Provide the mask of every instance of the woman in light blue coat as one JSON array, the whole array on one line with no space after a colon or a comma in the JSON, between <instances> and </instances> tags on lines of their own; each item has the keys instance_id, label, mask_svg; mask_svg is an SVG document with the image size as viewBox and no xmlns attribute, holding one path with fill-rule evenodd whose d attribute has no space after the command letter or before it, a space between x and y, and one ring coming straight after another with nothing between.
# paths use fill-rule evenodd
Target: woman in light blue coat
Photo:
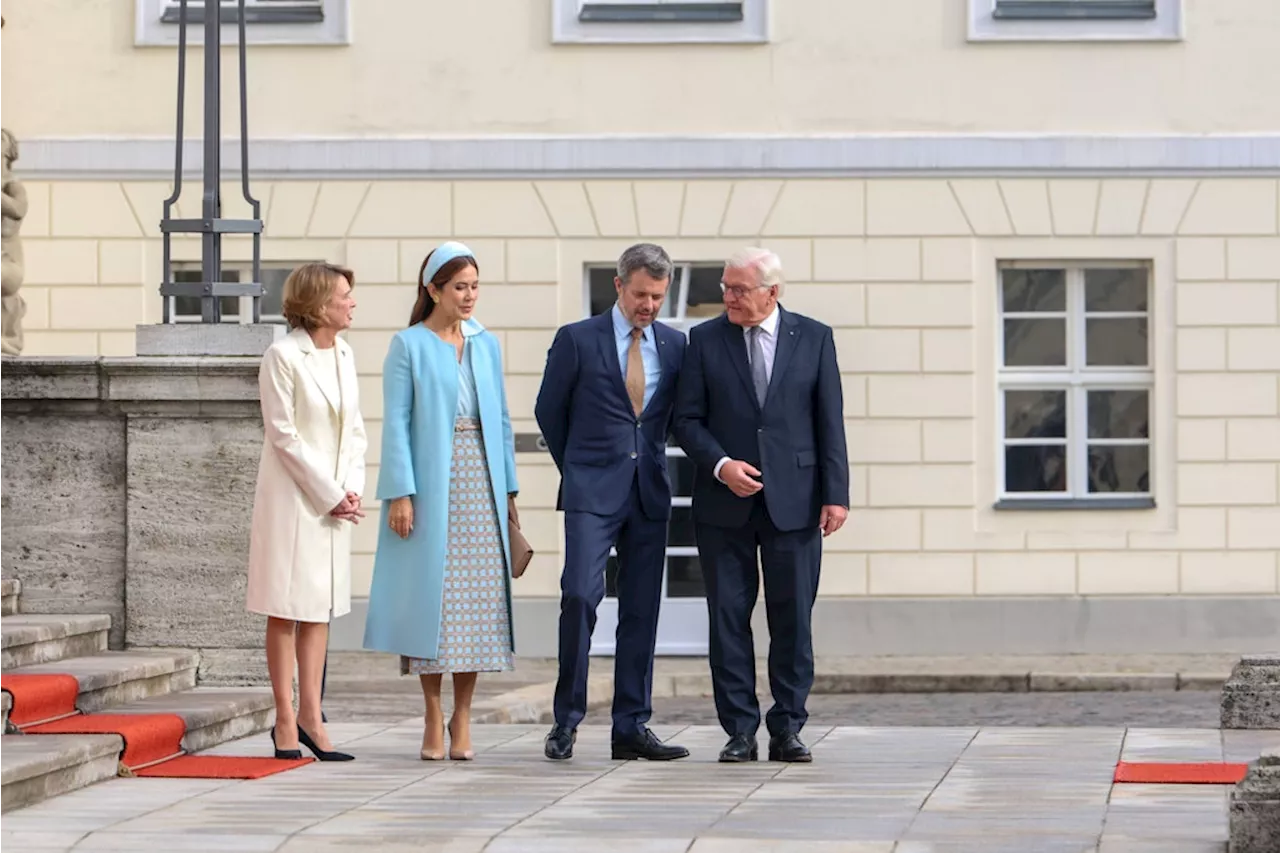
<instances>
[{"instance_id":1,"label":"woman in light blue coat","mask_svg":"<svg viewBox=\"0 0 1280 853\"><path fill-rule=\"evenodd\" d=\"M469 248L449 241L428 254L419 272L418 297L408 327L393 338L383 367L384 409L381 465L376 494L383 506L364 640L365 648L401 654L402 672L419 675L426 704L422 759L444 759L445 722L439 696L444 673L453 674L454 710L448 723L450 759L471 760L470 707L478 673L509 670L513 667L508 507L518 491L512 434L504 387L501 355L497 339L471 317L479 293L478 264Z\"/></svg>"}]
</instances>

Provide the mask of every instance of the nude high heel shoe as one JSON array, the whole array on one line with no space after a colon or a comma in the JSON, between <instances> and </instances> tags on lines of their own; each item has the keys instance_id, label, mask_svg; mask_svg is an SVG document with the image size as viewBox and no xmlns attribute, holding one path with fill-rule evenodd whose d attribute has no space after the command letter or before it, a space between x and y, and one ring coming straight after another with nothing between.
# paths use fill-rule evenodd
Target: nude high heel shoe
<instances>
[{"instance_id":1,"label":"nude high heel shoe","mask_svg":"<svg viewBox=\"0 0 1280 853\"><path fill-rule=\"evenodd\" d=\"M429 718L424 718L424 733L422 746L420 750L420 758L424 761L438 761L443 760L446 756L443 746L444 736L444 726L443 721L441 727L441 738L442 748L438 751L432 751L427 748L427 739L428 731L427 726L431 724Z\"/></svg>"},{"instance_id":2,"label":"nude high heel shoe","mask_svg":"<svg viewBox=\"0 0 1280 853\"><path fill-rule=\"evenodd\" d=\"M448 728L450 739L449 759L459 761L472 761L475 757L475 753L474 749L468 749L464 751L454 749L452 743L454 739L452 720L451 718Z\"/></svg>"}]
</instances>

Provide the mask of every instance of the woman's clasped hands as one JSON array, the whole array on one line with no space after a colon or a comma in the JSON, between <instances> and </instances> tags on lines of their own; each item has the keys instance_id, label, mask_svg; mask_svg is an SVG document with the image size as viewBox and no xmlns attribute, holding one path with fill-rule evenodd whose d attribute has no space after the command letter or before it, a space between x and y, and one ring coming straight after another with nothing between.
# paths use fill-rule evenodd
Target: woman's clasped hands
<instances>
[{"instance_id":1,"label":"woman's clasped hands","mask_svg":"<svg viewBox=\"0 0 1280 853\"><path fill-rule=\"evenodd\" d=\"M348 491L342 501L329 512L330 516L338 520L349 521L354 524L358 524L360 519L366 517L361 508L361 497L354 492Z\"/></svg>"}]
</instances>

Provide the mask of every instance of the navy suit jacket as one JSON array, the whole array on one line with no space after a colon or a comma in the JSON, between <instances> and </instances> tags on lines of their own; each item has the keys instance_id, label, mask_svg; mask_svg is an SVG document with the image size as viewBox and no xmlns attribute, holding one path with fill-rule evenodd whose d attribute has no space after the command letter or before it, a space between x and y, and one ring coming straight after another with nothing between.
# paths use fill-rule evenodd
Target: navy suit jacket
<instances>
[{"instance_id":1,"label":"navy suit jacket","mask_svg":"<svg viewBox=\"0 0 1280 853\"><path fill-rule=\"evenodd\" d=\"M609 515L619 510L630 493L630 485L636 476L644 515L654 520L669 520L671 491L666 459L666 444L671 426L677 382L687 342L683 334L657 321L652 325L662 373L648 404L637 419L625 387L611 315L607 313L561 327L552 343L535 407L536 420L562 477L556 509Z\"/></svg>"},{"instance_id":2,"label":"navy suit jacket","mask_svg":"<svg viewBox=\"0 0 1280 853\"><path fill-rule=\"evenodd\" d=\"M762 495L772 523L783 532L817 526L822 505L849 506L849 475L840 374L831 327L780 308L774 363L764 407L758 404L751 379L744 330L723 316L692 328L680 380L674 428L676 439L696 465L693 499L694 521L720 527L738 527L748 523L754 499L737 497L713 476L714 467L722 457L748 462L762 472Z\"/></svg>"}]
</instances>

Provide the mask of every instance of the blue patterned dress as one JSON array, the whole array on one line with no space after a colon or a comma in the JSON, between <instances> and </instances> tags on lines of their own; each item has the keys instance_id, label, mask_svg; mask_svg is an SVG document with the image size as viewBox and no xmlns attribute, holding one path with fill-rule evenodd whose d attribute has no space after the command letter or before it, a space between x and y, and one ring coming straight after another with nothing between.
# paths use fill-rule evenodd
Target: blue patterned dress
<instances>
[{"instance_id":1,"label":"blue patterned dress","mask_svg":"<svg viewBox=\"0 0 1280 853\"><path fill-rule=\"evenodd\" d=\"M459 366L459 388L454 430L449 491L448 529L438 658L430 659L402 657L402 672L416 675L464 672L492 672L513 670L512 633L508 609L509 578L481 433L475 379L471 364L472 344L467 339Z\"/></svg>"}]
</instances>

